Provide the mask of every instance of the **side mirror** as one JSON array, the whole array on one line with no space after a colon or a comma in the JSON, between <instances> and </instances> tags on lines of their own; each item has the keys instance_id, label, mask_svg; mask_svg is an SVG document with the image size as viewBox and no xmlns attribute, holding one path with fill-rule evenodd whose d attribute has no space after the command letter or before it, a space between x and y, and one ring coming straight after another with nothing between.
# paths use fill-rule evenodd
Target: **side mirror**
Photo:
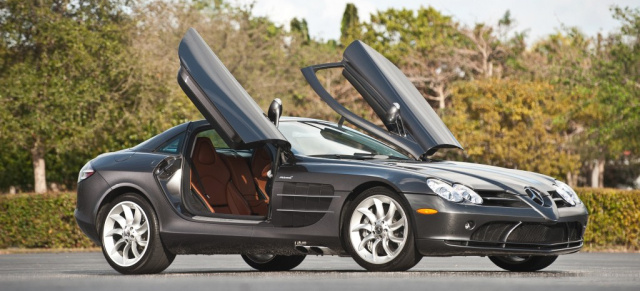
<instances>
[{"instance_id":1,"label":"side mirror","mask_svg":"<svg viewBox=\"0 0 640 291\"><path fill-rule=\"evenodd\" d=\"M396 122L399 117L400 109L400 105L397 103L393 103L393 104L389 109L386 114L385 119L385 123L390 124L392 124L396 123Z\"/></svg>"},{"instance_id":2,"label":"side mirror","mask_svg":"<svg viewBox=\"0 0 640 291\"><path fill-rule=\"evenodd\" d=\"M278 127L279 123L279 118L281 117L282 113L282 103L280 99L279 98L275 98L271 103L268 109L268 117L271 122L277 127Z\"/></svg>"},{"instance_id":3,"label":"side mirror","mask_svg":"<svg viewBox=\"0 0 640 291\"><path fill-rule=\"evenodd\" d=\"M406 136L406 134L400 113L400 106L398 103L394 103L389 109L386 114L384 122L388 129L392 132L394 132L401 136Z\"/></svg>"}]
</instances>

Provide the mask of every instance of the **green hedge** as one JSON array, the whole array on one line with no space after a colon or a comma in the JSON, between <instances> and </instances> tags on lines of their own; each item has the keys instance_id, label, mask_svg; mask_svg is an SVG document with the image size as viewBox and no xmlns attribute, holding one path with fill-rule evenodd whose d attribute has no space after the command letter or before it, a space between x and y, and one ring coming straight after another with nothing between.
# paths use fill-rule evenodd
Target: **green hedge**
<instances>
[{"instance_id":1,"label":"green hedge","mask_svg":"<svg viewBox=\"0 0 640 291\"><path fill-rule=\"evenodd\" d=\"M640 249L640 190L629 191L614 189L606 189L578 188L577 192L589 211L589 221L585 237L585 244L589 250L623 249L636 251Z\"/></svg>"},{"instance_id":2,"label":"green hedge","mask_svg":"<svg viewBox=\"0 0 640 291\"><path fill-rule=\"evenodd\" d=\"M82 232L77 225L73 214L76 202L75 193L64 193L60 194L47 194L43 195L33 194L8 195L0 196L0 248L18 247L23 248L83 248L95 246Z\"/></svg>"},{"instance_id":3,"label":"green hedge","mask_svg":"<svg viewBox=\"0 0 640 291\"><path fill-rule=\"evenodd\" d=\"M75 194L71 193L41 195L31 194L0 196L0 248L18 247L23 248L83 248L95 246L81 231L77 226L73 214L75 206ZM640 191L628 191L613 189L578 188L577 192L589 210L590 215L588 227L585 236L585 242L586 250L605 250L620 249L636 251L640 249Z\"/></svg>"}]
</instances>

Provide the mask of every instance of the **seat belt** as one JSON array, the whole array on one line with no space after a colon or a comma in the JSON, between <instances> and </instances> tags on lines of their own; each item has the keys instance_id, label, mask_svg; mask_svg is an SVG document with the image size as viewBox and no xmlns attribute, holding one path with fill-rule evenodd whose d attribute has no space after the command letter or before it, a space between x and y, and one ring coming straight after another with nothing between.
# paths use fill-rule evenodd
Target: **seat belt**
<instances>
[{"instance_id":1,"label":"seat belt","mask_svg":"<svg viewBox=\"0 0 640 291\"><path fill-rule=\"evenodd\" d=\"M199 186L202 191L198 191L197 187L194 187L200 199L204 200L203 193L207 199L211 199L209 195L206 192L204 186L201 181L200 177L197 170L190 159L187 159L190 167L190 173L194 175ZM213 211L213 206L207 201L202 201L207 207L211 212L215 213L214 209ZM190 183L191 185L191 180Z\"/></svg>"}]
</instances>

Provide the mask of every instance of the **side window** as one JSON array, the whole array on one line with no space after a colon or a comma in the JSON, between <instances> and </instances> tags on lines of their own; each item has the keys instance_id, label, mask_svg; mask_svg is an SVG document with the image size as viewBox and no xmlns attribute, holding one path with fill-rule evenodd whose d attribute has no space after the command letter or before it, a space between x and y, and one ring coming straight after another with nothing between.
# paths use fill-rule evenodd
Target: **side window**
<instances>
[{"instance_id":1,"label":"side window","mask_svg":"<svg viewBox=\"0 0 640 291\"><path fill-rule=\"evenodd\" d=\"M165 153L176 154L180 153L180 147L182 146L182 142L185 135L186 134L182 133L160 146L156 151Z\"/></svg>"},{"instance_id":2,"label":"side window","mask_svg":"<svg viewBox=\"0 0 640 291\"><path fill-rule=\"evenodd\" d=\"M222 149L228 149L229 147L214 129L209 129L211 130L206 130L201 132L197 134L197 137L205 137L209 138L212 142L212 143L217 150Z\"/></svg>"}]
</instances>

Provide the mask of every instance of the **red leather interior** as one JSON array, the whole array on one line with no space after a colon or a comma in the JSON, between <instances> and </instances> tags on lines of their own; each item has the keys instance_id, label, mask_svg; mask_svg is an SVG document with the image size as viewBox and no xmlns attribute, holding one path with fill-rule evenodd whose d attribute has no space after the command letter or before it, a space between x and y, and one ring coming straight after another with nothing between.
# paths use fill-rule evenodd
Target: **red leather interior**
<instances>
[{"instance_id":1,"label":"red leather interior","mask_svg":"<svg viewBox=\"0 0 640 291\"><path fill-rule=\"evenodd\" d=\"M190 186L194 191L202 200L203 201L205 201L205 205L210 212L215 213L215 211L210 205L207 201L206 197L198 185L197 181L194 175L193 170L191 170L190 173Z\"/></svg>"},{"instance_id":2,"label":"red leather interior","mask_svg":"<svg viewBox=\"0 0 640 291\"><path fill-rule=\"evenodd\" d=\"M268 208L267 201L261 199L257 192L253 177L247 162L245 159L239 156L223 156L223 160L227 165L231 174L231 180L240 197L249 205L252 213L265 216L267 213Z\"/></svg>"},{"instance_id":3,"label":"red leather interior","mask_svg":"<svg viewBox=\"0 0 640 291\"><path fill-rule=\"evenodd\" d=\"M196 187L209 205L215 213L219 213L243 215L250 215L251 211L248 205L241 196L234 188L231 181L231 175L228 168L216 151L210 139L206 137L198 137L196 140L192 160L194 165L195 171L191 182L196 185L201 185L201 187Z\"/></svg>"},{"instance_id":4,"label":"red leather interior","mask_svg":"<svg viewBox=\"0 0 640 291\"><path fill-rule=\"evenodd\" d=\"M271 158L268 151L265 147L263 147L255 150L253 157L251 161L251 171L255 184L262 192L267 198L267 204L269 199L266 190L266 185L269 178L268 173L271 169Z\"/></svg>"}]
</instances>

